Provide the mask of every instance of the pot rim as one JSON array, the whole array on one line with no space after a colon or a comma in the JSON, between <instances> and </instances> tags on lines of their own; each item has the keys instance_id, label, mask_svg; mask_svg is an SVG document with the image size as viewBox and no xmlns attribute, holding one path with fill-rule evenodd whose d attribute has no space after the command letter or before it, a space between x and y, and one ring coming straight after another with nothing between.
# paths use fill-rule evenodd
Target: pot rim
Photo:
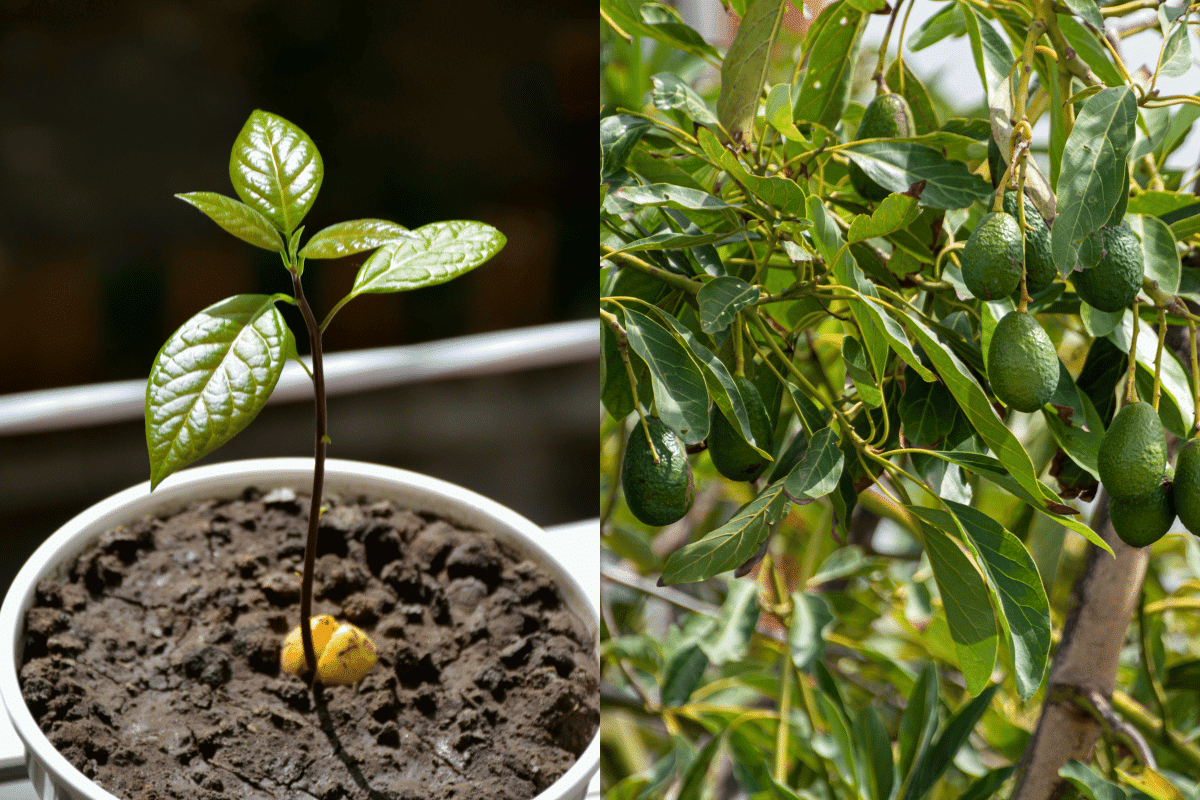
<instances>
[{"instance_id":1,"label":"pot rim","mask_svg":"<svg viewBox=\"0 0 1200 800\"><path fill-rule=\"evenodd\" d=\"M289 457L239 460L181 470L164 480L151 494L148 481L109 496L72 518L52 534L23 565L0 605L0 696L12 725L24 746L27 766L39 761L50 774L82 797L98 800L121 800L91 781L61 755L34 721L21 695L18 672L23 649L24 616L35 600L37 583L83 551L95 537L115 526L144 516L170 513L197 499L235 497L250 484L266 490L286 486L301 489L312 479L312 458ZM487 530L547 567L572 611L583 621L594 641L598 641L598 613L574 576L552 552L543 529L514 511L469 489L432 477L394 467L342 459L326 459L326 493L359 491L363 496L395 499L462 525ZM568 772L531 800L556 800L575 789L583 789L599 767L599 730Z\"/></svg>"}]
</instances>

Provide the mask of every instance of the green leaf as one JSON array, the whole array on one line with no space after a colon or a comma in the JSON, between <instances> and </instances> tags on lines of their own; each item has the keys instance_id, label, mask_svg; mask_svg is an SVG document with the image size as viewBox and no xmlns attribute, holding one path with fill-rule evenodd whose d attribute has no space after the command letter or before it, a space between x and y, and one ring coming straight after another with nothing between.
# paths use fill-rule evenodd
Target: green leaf
<instances>
[{"instance_id":1,"label":"green leaf","mask_svg":"<svg viewBox=\"0 0 1200 800\"><path fill-rule=\"evenodd\" d=\"M1197 202L1196 196L1189 193L1169 191L1146 190L1139 193L1129 199L1127 213L1161 217L1174 211L1185 208Z\"/></svg>"},{"instance_id":2,"label":"green leaf","mask_svg":"<svg viewBox=\"0 0 1200 800\"><path fill-rule=\"evenodd\" d=\"M1104 90L1085 101L1065 145L1063 161L1056 192L1058 215L1052 228L1051 243L1055 265L1064 278L1075 268L1081 241L1106 223L1121 198L1127 167L1128 152L1133 143L1137 109L1135 95L1130 87Z\"/></svg>"},{"instance_id":3,"label":"green leaf","mask_svg":"<svg viewBox=\"0 0 1200 800\"><path fill-rule=\"evenodd\" d=\"M843 780L851 784L853 788L851 797L859 797L858 779L859 771L857 763L859 751L851 731L850 723L843 705L833 699L823 691L819 689L815 692L821 713L829 727L837 747L835 754L840 757L837 772Z\"/></svg>"},{"instance_id":4,"label":"green leaf","mask_svg":"<svg viewBox=\"0 0 1200 800\"><path fill-rule=\"evenodd\" d=\"M688 210L719 211L741 207L739 205L731 205L706 192L671 184L650 184L641 186L626 186L614 191L613 195L634 205L647 206L665 206Z\"/></svg>"},{"instance_id":5,"label":"green leaf","mask_svg":"<svg viewBox=\"0 0 1200 800\"><path fill-rule=\"evenodd\" d=\"M778 132L788 139L808 145L810 140L796 127L793 118L793 111L794 105L791 98L791 86L785 83L773 85L769 91L765 109L765 118Z\"/></svg>"},{"instance_id":6,"label":"green leaf","mask_svg":"<svg viewBox=\"0 0 1200 800\"><path fill-rule=\"evenodd\" d=\"M938 699L938 675L936 665L926 662L909 695L901 717L898 735L899 753L898 772L902 779L906 779L931 742L937 727L939 706Z\"/></svg>"},{"instance_id":7,"label":"green leaf","mask_svg":"<svg viewBox=\"0 0 1200 800\"><path fill-rule=\"evenodd\" d=\"M1032 557L1018 538L992 518L972 507L949 501L947 505L957 519L979 558L990 587L1000 602L1000 621L1014 661L1016 683L1020 697L1027 700L1037 691L1045 674L1051 638L1051 623L1047 596Z\"/></svg>"},{"instance_id":8,"label":"green leaf","mask_svg":"<svg viewBox=\"0 0 1200 800\"><path fill-rule=\"evenodd\" d=\"M1000 790L1004 783L1015 770L1016 764L992 769L972 783L958 800L992 800Z\"/></svg>"},{"instance_id":9,"label":"green leaf","mask_svg":"<svg viewBox=\"0 0 1200 800\"><path fill-rule=\"evenodd\" d=\"M1122 76L1113 63L1106 48L1100 43L1098 34L1068 15L1058 14L1056 16L1060 30L1070 46L1075 50L1078 55L1108 87L1121 87L1125 84Z\"/></svg>"},{"instance_id":10,"label":"green leaf","mask_svg":"<svg viewBox=\"0 0 1200 800\"><path fill-rule=\"evenodd\" d=\"M1058 445L1080 466L1098 478L1097 460L1099 445L1105 430L1104 422L1087 396L1079 391L1064 365L1060 364L1060 380L1055 397L1050 398L1053 405L1068 406L1075 412L1068 424L1057 411L1042 410L1047 426Z\"/></svg>"},{"instance_id":11,"label":"green leaf","mask_svg":"<svg viewBox=\"0 0 1200 800\"><path fill-rule=\"evenodd\" d=\"M1099 8L1094 0L1064 0L1067 6L1073 14L1077 15L1093 26L1098 29L1103 29L1103 20Z\"/></svg>"},{"instance_id":12,"label":"green leaf","mask_svg":"<svg viewBox=\"0 0 1200 800\"><path fill-rule=\"evenodd\" d=\"M860 46L868 17L842 0L838 0L825 8L811 26L806 36L804 47L808 62L796 100L795 119L816 123L830 130L835 129L847 108Z\"/></svg>"},{"instance_id":13,"label":"green leaf","mask_svg":"<svg viewBox=\"0 0 1200 800\"><path fill-rule=\"evenodd\" d=\"M820 657L824 650L825 636L836 620L826 599L819 595L796 591L791 594L793 613L788 633L788 644L793 664L798 670L805 671Z\"/></svg>"},{"instance_id":14,"label":"green leaf","mask_svg":"<svg viewBox=\"0 0 1200 800\"><path fill-rule=\"evenodd\" d=\"M810 440L806 451L799 464L788 474L783 484L783 491L794 502L819 498L831 492L836 486L843 469L844 457L839 445L839 436L830 425L815 433Z\"/></svg>"},{"instance_id":15,"label":"green leaf","mask_svg":"<svg viewBox=\"0 0 1200 800\"><path fill-rule=\"evenodd\" d=\"M664 327L675 337L678 342L689 350L696 364L700 367L708 393L727 420L739 431L747 442L751 442L753 437L745 404L737 387L723 362L715 355L685 326L665 311L656 307L654 311L666 323ZM752 444L759 453L769 459L773 455Z\"/></svg>"},{"instance_id":16,"label":"green leaf","mask_svg":"<svg viewBox=\"0 0 1200 800\"><path fill-rule=\"evenodd\" d=\"M606 181L623 169L634 147L641 138L653 125L647 120L629 115L614 114L602 118L600 122L600 134L601 182Z\"/></svg>"},{"instance_id":17,"label":"green leaf","mask_svg":"<svg viewBox=\"0 0 1200 800\"><path fill-rule=\"evenodd\" d=\"M213 452L245 428L264 407L277 382L286 361L286 354L295 347L292 335L275 304L283 295L237 295L204 309L181 326L162 347L154 361L147 384L145 426L150 461L152 489L173 472Z\"/></svg>"},{"instance_id":18,"label":"green leaf","mask_svg":"<svg viewBox=\"0 0 1200 800\"><path fill-rule=\"evenodd\" d=\"M777 481L736 512L730 521L702 538L675 551L667 560L660 581L665 584L701 581L735 568L753 556L770 533L770 526L779 521L786 512L789 504L782 490L782 481Z\"/></svg>"},{"instance_id":19,"label":"green leaf","mask_svg":"<svg viewBox=\"0 0 1200 800\"><path fill-rule=\"evenodd\" d=\"M721 607L720 619L712 620L712 629L701 638L700 644L712 664L721 665L730 662L739 662L745 659L760 615L760 606L758 598L759 585L754 580L730 580L727 597Z\"/></svg>"},{"instance_id":20,"label":"green leaf","mask_svg":"<svg viewBox=\"0 0 1200 800\"><path fill-rule=\"evenodd\" d=\"M323 178L323 163L315 144L302 130L283 118L257 109L251 115L236 138L231 154L229 172L236 192L245 203L260 212L285 234L291 234L314 203Z\"/></svg>"},{"instance_id":21,"label":"green leaf","mask_svg":"<svg viewBox=\"0 0 1200 800\"><path fill-rule=\"evenodd\" d=\"M1099 776L1088 766L1076 760L1071 760L1059 770L1059 776L1067 779L1087 800L1128 800L1129 796L1123 789Z\"/></svg>"},{"instance_id":22,"label":"green leaf","mask_svg":"<svg viewBox=\"0 0 1200 800\"><path fill-rule=\"evenodd\" d=\"M715 334L727 329L738 311L757 302L760 296L758 288L732 276L724 276L709 281L697 293L702 330L706 333Z\"/></svg>"},{"instance_id":23,"label":"green leaf","mask_svg":"<svg viewBox=\"0 0 1200 800\"><path fill-rule=\"evenodd\" d=\"M999 686L993 684L965 705L949 721L945 729L936 742L925 752L915 767L902 800L916 800L925 796L953 762L955 757L990 704Z\"/></svg>"},{"instance_id":24,"label":"green leaf","mask_svg":"<svg viewBox=\"0 0 1200 800\"><path fill-rule=\"evenodd\" d=\"M652 100L656 108L664 110L680 110L690 119L702 125L718 125L717 119L708 108L703 99L688 85L675 75L663 72L652 76L651 80L653 85Z\"/></svg>"},{"instance_id":25,"label":"green leaf","mask_svg":"<svg viewBox=\"0 0 1200 800\"><path fill-rule=\"evenodd\" d=\"M976 66L990 104L1000 87L1005 84L1014 61L1012 50L986 19L967 4L963 4L965 28L972 43L972 52L976 62Z\"/></svg>"},{"instance_id":26,"label":"green leaf","mask_svg":"<svg viewBox=\"0 0 1200 800\"><path fill-rule=\"evenodd\" d=\"M944 40L964 35L966 31L962 8L959 3L946 3L942 8L923 22L909 41L908 46L914 52L919 51Z\"/></svg>"},{"instance_id":27,"label":"green leaf","mask_svg":"<svg viewBox=\"0 0 1200 800\"><path fill-rule=\"evenodd\" d=\"M685 705L699 684L709 663L708 657L698 643L691 643L680 648L670 655L664 667L661 690L662 701L665 706L674 707Z\"/></svg>"},{"instance_id":28,"label":"green leaf","mask_svg":"<svg viewBox=\"0 0 1200 800\"><path fill-rule=\"evenodd\" d=\"M746 229L741 228L727 232L720 232L693 234L681 233L667 231L651 235L631 242L614 251L610 257L620 253L660 250L679 249L702 246L707 244L724 243L728 239L739 236Z\"/></svg>"},{"instance_id":29,"label":"green leaf","mask_svg":"<svg viewBox=\"0 0 1200 800\"><path fill-rule=\"evenodd\" d=\"M1171 22L1168 18L1167 10L1160 6L1158 11L1164 37L1164 40L1159 58L1159 74L1169 78L1180 78L1190 70L1192 62L1191 49L1185 15L1180 21Z\"/></svg>"},{"instance_id":30,"label":"green leaf","mask_svg":"<svg viewBox=\"0 0 1200 800\"><path fill-rule=\"evenodd\" d=\"M954 425L956 405L952 394L939 382L917 382L906 385L906 390L900 401L898 411L907 437L918 447L931 447L948 434Z\"/></svg>"},{"instance_id":31,"label":"green leaf","mask_svg":"<svg viewBox=\"0 0 1200 800\"><path fill-rule=\"evenodd\" d=\"M893 61L885 77L886 84L892 91L902 95L908 103L913 113L915 130L919 133L927 133L937 130L940 123L932 98L923 83L909 68L907 63L898 59ZM951 2L948 7L957 8L957 4Z\"/></svg>"},{"instance_id":32,"label":"green leaf","mask_svg":"<svg viewBox=\"0 0 1200 800\"><path fill-rule=\"evenodd\" d=\"M219 225L223 229L237 237L255 246L281 253L285 247L279 232L270 221L255 209L231 198L213 192L194 192L174 195L198 209Z\"/></svg>"},{"instance_id":33,"label":"green leaf","mask_svg":"<svg viewBox=\"0 0 1200 800\"><path fill-rule=\"evenodd\" d=\"M873 706L867 706L856 715L853 728L855 741L860 742L863 756L862 763L865 768L864 783L869 791L870 800L889 800L895 777L895 768L892 756L892 748L883 721Z\"/></svg>"},{"instance_id":34,"label":"green leaf","mask_svg":"<svg viewBox=\"0 0 1200 800\"><path fill-rule=\"evenodd\" d=\"M1161 393L1159 411L1165 425L1177 436L1187 439L1188 431L1184 420L1193 421L1195 412L1187 370L1170 348L1163 348L1160 365ZM1142 397L1151 398L1157 350L1157 341L1155 336L1143 328L1139 332L1136 354L1138 391ZM1121 352L1128 353L1132 339L1133 314L1131 310L1127 310L1122 322L1108 337Z\"/></svg>"},{"instance_id":35,"label":"green leaf","mask_svg":"<svg viewBox=\"0 0 1200 800\"><path fill-rule=\"evenodd\" d=\"M857 215L852 219L847 236L848 242L857 242L884 236L906 227L914 221L920 213L917 198L903 194L891 194L884 198L870 215Z\"/></svg>"},{"instance_id":36,"label":"green leaf","mask_svg":"<svg viewBox=\"0 0 1200 800\"><path fill-rule=\"evenodd\" d=\"M853 382L861 400L869 406L877 408L883 403L883 394L880 388L878 379L873 373L867 355L858 339L851 335L842 338L842 355L847 374Z\"/></svg>"},{"instance_id":37,"label":"green leaf","mask_svg":"<svg viewBox=\"0 0 1200 800\"><path fill-rule=\"evenodd\" d=\"M994 193L989 183L972 174L964 162L947 160L941 153L926 146L907 142L873 142L847 146L842 152L853 161L872 179L891 192L907 192L912 184L922 181L927 182L918 200L923 206L939 209L953 209L964 208L979 200L986 200Z\"/></svg>"},{"instance_id":38,"label":"green leaf","mask_svg":"<svg viewBox=\"0 0 1200 800\"><path fill-rule=\"evenodd\" d=\"M428 224L410 232L409 236L383 245L361 266L347 300L362 294L388 293L411 290L444 283L460 276L486 262L504 247L507 238L500 231L484 223L469 221L447 221Z\"/></svg>"},{"instance_id":39,"label":"green leaf","mask_svg":"<svg viewBox=\"0 0 1200 800\"><path fill-rule=\"evenodd\" d=\"M698 133L698 140L705 153L734 179L747 188L750 193L763 200L766 204L777 208L781 214L794 217L801 215L805 201L805 191L793 180L780 176L760 176L750 173L732 152L722 146L713 133L703 127Z\"/></svg>"},{"instance_id":40,"label":"green leaf","mask_svg":"<svg viewBox=\"0 0 1200 800\"><path fill-rule=\"evenodd\" d=\"M601 8L610 19L631 35L642 35L650 37L679 50L701 58L718 58L719 54L714 47L706 43L701 35L684 23L677 11L661 3L638 0L601 0Z\"/></svg>"},{"instance_id":41,"label":"green leaf","mask_svg":"<svg viewBox=\"0 0 1200 800\"><path fill-rule=\"evenodd\" d=\"M392 242L416 238L416 234L393 222L379 219L360 219L335 224L321 230L312 236L300 251L300 255L306 258L317 259L327 259L338 258L365 251L372 250Z\"/></svg>"},{"instance_id":42,"label":"green leaf","mask_svg":"<svg viewBox=\"0 0 1200 800\"><path fill-rule=\"evenodd\" d=\"M1140 237L1145 266L1145 276L1155 282L1160 290L1173 295L1178 291L1181 273L1181 265L1175 236L1171 228L1161 220L1153 216L1134 216L1129 220L1134 230Z\"/></svg>"},{"instance_id":43,"label":"green leaf","mask_svg":"<svg viewBox=\"0 0 1200 800\"><path fill-rule=\"evenodd\" d=\"M691 444L703 441L708 433L708 395L704 378L688 351L661 325L645 315L627 308L624 312L629 345L646 363L650 371L658 415L669 427L678 432L684 442Z\"/></svg>"},{"instance_id":44,"label":"green leaf","mask_svg":"<svg viewBox=\"0 0 1200 800\"><path fill-rule=\"evenodd\" d=\"M784 12L787 6L786 0L750 0L721 67L721 87L717 105L717 115L727 132L736 139L748 141L753 133L755 114L768 72L771 50L779 33Z\"/></svg>"},{"instance_id":45,"label":"green leaf","mask_svg":"<svg viewBox=\"0 0 1200 800\"><path fill-rule=\"evenodd\" d=\"M996 618L990 602L988 588L971 560L947 534L927 521L919 508L908 507L920 520L926 552L941 595L951 636L968 692L974 696L985 690L995 665L998 645Z\"/></svg>"}]
</instances>

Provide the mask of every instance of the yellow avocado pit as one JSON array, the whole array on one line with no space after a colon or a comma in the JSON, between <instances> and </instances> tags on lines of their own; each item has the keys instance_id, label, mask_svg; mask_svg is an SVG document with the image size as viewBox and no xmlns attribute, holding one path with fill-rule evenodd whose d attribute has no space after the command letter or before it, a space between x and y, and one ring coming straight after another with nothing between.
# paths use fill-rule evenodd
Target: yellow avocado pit
<instances>
[{"instance_id":1,"label":"yellow avocado pit","mask_svg":"<svg viewBox=\"0 0 1200 800\"><path fill-rule=\"evenodd\" d=\"M348 685L356 683L374 667L377 661L376 647L369 636L359 628L349 623L340 624L330 615L313 616L310 621L317 662L317 678L326 685ZM300 676L307 671L300 629L299 625L290 632L285 640L280 657L281 669L288 674Z\"/></svg>"}]
</instances>

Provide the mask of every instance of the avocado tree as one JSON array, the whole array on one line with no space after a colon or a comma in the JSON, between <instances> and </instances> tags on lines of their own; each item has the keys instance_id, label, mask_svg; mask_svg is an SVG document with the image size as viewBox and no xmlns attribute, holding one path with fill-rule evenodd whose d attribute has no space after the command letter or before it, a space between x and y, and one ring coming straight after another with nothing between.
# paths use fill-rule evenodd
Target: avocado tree
<instances>
[{"instance_id":1,"label":"avocado tree","mask_svg":"<svg viewBox=\"0 0 1200 800\"><path fill-rule=\"evenodd\" d=\"M1100 6L1092 0L948 0L909 32L907 18L919 0L834 0L796 34L782 25L788 0L726 0L741 22L726 51L707 42L667 5L639 0L603 0L600 232L603 439L605 789L608 797L899 798L1197 797L1200 711L1193 698L1200 661L1194 614L1200 600L1200 395L1195 334L1200 290L1200 179L1173 159L1200 117L1200 97L1167 93L1165 81L1200 75L1192 55L1200 5L1146 0ZM928 75L915 75L904 54L965 41L972 58L947 67L977 72L986 102L956 117ZM1123 45L1138 35L1154 40L1154 63L1127 62ZM862 44L873 18L884 31L878 51Z\"/></svg>"}]
</instances>

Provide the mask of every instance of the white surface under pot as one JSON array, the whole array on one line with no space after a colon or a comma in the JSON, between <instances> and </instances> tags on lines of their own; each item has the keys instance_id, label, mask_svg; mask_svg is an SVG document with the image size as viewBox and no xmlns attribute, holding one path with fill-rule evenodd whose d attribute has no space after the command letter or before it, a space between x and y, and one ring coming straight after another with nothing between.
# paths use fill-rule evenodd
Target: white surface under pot
<instances>
[{"instance_id":1,"label":"white surface under pot","mask_svg":"<svg viewBox=\"0 0 1200 800\"><path fill-rule=\"evenodd\" d=\"M196 500L234 498L251 486L267 491L284 486L302 491L311 484L312 460L301 457L239 461L189 469L169 477L151 495L148 482L123 491L89 508L62 526L35 552L16 577L0 609L0 697L25 752L25 761L31 785L39 800L121 800L93 783L56 751L31 716L22 697L18 677L22 657L25 614L34 603L37 584L46 576L59 574L100 535L113 527L149 516L169 514ZM577 538L550 534L517 513L472 491L434 478L386 466L331 459L326 464L326 493L391 500L403 507L440 516L458 525L491 533L515 551L542 564L556 582L569 608L584 622L595 643L598 639L598 587L592 587L598 575L598 537ZM599 766L599 731L575 764L557 781L533 800L582 800Z\"/></svg>"}]
</instances>

